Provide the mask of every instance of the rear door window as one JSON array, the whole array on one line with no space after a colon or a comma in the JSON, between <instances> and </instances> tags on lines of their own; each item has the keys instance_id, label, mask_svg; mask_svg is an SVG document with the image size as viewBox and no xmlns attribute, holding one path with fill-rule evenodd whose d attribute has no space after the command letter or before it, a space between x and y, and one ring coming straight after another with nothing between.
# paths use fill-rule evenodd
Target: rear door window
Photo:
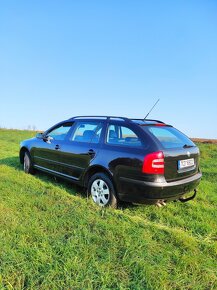
<instances>
[{"instance_id":1,"label":"rear door window","mask_svg":"<svg viewBox=\"0 0 217 290\"><path fill-rule=\"evenodd\" d=\"M121 145L131 147L138 147L142 146L141 140L139 138L136 134L137 133L133 132L130 128L124 126L114 125L109 125L107 135L107 140L106 140L108 144Z\"/></svg>"},{"instance_id":2,"label":"rear door window","mask_svg":"<svg viewBox=\"0 0 217 290\"><path fill-rule=\"evenodd\" d=\"M74 131L74 132L70 138L70 141L73 141L85 143L99 143L100 138L102 130L102 123L98 122L78 122Z\"/></svg>"},{"instance_id":3,"label":"rear door window","mask_svg":"<svg viewBox=\"0 0 217 290\"><path fill-rule=\"evenodd\" d=\"M172 127L162 126L163 127L151 126L147 126L146 129L155 136L165 149L174 148L180 148L185 147L183 146L190 147L195 146L195 144L185 135L176 129Z\"/></svg>"}]
</instances>

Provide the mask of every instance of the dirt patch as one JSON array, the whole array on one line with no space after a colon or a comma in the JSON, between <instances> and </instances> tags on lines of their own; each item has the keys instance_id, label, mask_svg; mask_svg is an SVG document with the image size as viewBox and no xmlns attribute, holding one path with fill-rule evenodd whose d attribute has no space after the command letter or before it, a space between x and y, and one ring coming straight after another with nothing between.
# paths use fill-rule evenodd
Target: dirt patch
<instances>
[{"instance_id":1,"label":"dirt patch","mask_svg":"<svg viewBox=\"0 0 217 290\"><path fill-rule=\"evenodd\" d=\"M217 139L210 139L196 138L191 138L192 141L195 142L209 144L217 144Z\"/></svg>"}]
</instances>

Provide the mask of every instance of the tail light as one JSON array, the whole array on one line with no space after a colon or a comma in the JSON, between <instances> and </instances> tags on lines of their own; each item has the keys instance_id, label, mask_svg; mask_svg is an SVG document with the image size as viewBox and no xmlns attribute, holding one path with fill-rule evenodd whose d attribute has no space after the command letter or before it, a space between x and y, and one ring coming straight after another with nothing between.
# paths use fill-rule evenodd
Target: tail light
<instances>
[{"instance_id":1,"label":"tail light","mask_svg":"<svg viewBox=\"0 0 217 290\"><path fill-rule=\"evenodd\" d=\"M158 151L160 152L156 152L148 154L144 159L142 171L143 173L152 174L164 174L164 155L162 151Z\"/></svg>"}]
</instances>

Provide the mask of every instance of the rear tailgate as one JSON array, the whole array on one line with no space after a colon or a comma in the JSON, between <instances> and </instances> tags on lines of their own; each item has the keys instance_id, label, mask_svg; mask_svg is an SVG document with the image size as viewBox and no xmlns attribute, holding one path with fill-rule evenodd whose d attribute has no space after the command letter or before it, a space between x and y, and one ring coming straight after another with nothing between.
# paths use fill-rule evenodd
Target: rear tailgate
<instances>
[{"instance_id":1,"label":"rear tailgate","mask_svg":"<svg viewBox=\"0 0 217 290\"><path fill-rule=\"evenodd\" d=\"M165 158L165 178L167 182L171 182L177 180L178 180L189 177L197 173L199 169L199 150L196 146L194 147L189 148L185 148L165 149L163 150Z\"/></svg>"},{"instance_id":2,"label":"rear tailgate","mask_svg":"<svg viewBox=\"0 0 217 290\"><path fill-rule=\"evenodd\" d=\"M143 127L143 129L149 132L158 144L160 149L164 152L164 173L166 181L170 182L190 177L199 172L199 155L200 155L198 147L185 135L173 127L168 125L162 124L158 125L151 125Z\"/></svg>"}]
</instances>

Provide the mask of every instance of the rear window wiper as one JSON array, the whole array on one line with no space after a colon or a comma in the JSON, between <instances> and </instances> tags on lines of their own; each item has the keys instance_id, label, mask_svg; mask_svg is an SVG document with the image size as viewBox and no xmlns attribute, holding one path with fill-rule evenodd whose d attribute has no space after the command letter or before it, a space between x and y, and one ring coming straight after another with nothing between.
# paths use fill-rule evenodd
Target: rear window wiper
<instances>
[{"instance_id":1,"label":"rear window wiper","mask_svg":"<svg viewBox=\"0 0 217 290\"><path fill-rule=\"evenodd\" d=\"M188 145L186 144L182 147L185 148L190 148L195 146L192 145Z\"/></svg>"}]
</instances>

